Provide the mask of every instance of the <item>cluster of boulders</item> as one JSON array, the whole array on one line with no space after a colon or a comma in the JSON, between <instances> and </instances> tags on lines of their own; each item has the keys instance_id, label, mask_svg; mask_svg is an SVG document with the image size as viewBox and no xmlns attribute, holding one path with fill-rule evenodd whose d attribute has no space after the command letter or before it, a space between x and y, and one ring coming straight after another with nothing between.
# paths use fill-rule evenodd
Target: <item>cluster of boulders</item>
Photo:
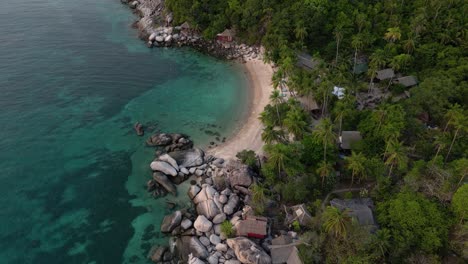
<instances>
[{"instance_id":1,"label":"cluster of boulders","mask_svg":"<svg viewBox=\"0 0 468 264\"><path fill-rule=\"evenodd\" d=\"M222 231L221 224L228 220L234 228L247 212L251 212L250 207L246 205L250 198L250 185L254 183L256 179L254 172L247 166L237 161L230 161L226 162L222 159L216 159L212 157L204 157L201 150L194 149L169 153L161 156L150 164L155 174L163 175L167 178L179 177L183 168L189 168L188 173L196 179L192 181L187 194L193 202L194 208L178 210L164 218L161 225L161 232L172 235L170 247L156 247L150 251L149 257L156 263L171 263L170 261L177 257L185 263L204 263L215 264L219 263L232 264L238 264L271 263L271 258L261 246L253 240L245 237L229 238Z\"/></svg>"},{"instance_id":2,"label":"cluster of boulders","mask_svg":"<svg viewBox=\"0 0 468 264\"><path fill-rule=\"evenodd\" d=\"M164 0L121 0L122 3L126 4L136 12L140 19L135 24L140 33L140 38L146 41L148 47L189 46L217 57L229 59L239 59L244 60L257 59L261 59L261 50L257 47L251 47L244 44L237 44L234 42L221 42L214 40L206 40L195 30L189 27L188 23L176 26L171 26L173 22L173 14L165 9Z\"/></svg>"},{"instance_id":3,"label":"cluster of boulders","mask_svg":"<svg viewBox=\"0 0 468 264\"><path fill-rule=\"evenodd\" d=\"M158 133L160 134L155 134L148 138L146 142L147 145L153 147L159 147L164 148L164 152L171 152L181 150L187 150L193 148L193 142L189 138L189 137L182 134L173 133L175 134Z\"/></svg>"}]
</instances>

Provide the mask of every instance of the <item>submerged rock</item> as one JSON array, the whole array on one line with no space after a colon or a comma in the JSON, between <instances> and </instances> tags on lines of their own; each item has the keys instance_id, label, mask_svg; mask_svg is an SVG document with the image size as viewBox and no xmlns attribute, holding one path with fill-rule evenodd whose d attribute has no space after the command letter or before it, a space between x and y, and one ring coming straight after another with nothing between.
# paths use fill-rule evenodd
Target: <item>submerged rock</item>
<instances>
[{"instance_id":1,"label":"submerged rock","mask_svg":"<svg viewBox=\"0 0 468 264\"><path fill-rule=\"evenodd\" d=\"M180 225L182 220L182 215L181 211L176 211L170 215L166 215L163 220L161 224L161 232L165 233L169 233L173 231L176 227Z\"/></svg>"}]
</instances>

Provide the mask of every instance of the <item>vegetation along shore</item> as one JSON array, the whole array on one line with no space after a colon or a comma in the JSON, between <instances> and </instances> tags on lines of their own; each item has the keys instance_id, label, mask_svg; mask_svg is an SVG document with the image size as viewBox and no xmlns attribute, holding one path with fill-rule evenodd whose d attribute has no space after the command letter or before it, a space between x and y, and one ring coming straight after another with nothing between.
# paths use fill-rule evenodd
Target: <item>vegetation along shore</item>
<instances>
[{"instance_id":1,"label":"vegetation along shore","mask_svg":"<svg viewBox=\"0 0 468 264\"><path fill-rule=\"evenodd\" d=\"M137 0L131 1L121 0L133 8L140 19L134 24L149 47L189 46L218 57L246 62L252 89L251 110L246 122L232 138L206 152L193 146L187 136L174 134L152 134L148 144L158 148L157 157L151 164L153 179L148 182L149 191L177 193L176 184L189 179L191 184L188 194L193 203L191 208L178 208L162 222L161 231L172 236L170 245L156 245L148 254L155 263L379 263L465 263L468 259L468 237L467 132L468 64L467 55L468 33L464 14L468 11L468 3L462 0L362 1L259 1Z\"/></svg>"}]
</instances>

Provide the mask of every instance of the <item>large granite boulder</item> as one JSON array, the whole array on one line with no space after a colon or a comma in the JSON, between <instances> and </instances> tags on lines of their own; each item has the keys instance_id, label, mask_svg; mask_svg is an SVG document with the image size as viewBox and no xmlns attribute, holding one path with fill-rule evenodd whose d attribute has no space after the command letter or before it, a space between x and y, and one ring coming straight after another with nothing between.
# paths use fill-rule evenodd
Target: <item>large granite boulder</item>
<instances>
[{"instance_id":1,"label":"large granite boulder","mask_svg":"<svg viewBox=\"0 0 468 264\"><path fill-rule=\"evenodd\" d=\"M188 197L189 195L190 199L194 199L201 190L201 188L197 185L191 185L189 188L188 193Z\"/></svg>"},{"instance_id":2,"label":"large granite boulder","mask_svg":"<svg viewBox=\"0 0 468 264\"><path fill-rule=\"evenodd\" d=\"M165 162L169 163L175 170L179 170L179 167L177 163L172 157L167 154L164 154L160 156L159 155L158 159Z\"/></svg>"},{"instance_id":3,"label":"large granite boulder","mask_svg":"<svg viewBox=\"0 0 468 264\"><path fill-rule=\"evenodd\" d=\"M154 172L153 175L153 179L164 188L175 196L177 195L177 191L175 185L168 179L166 175L160 172Z\"/></svg>"},{"instance_id":4,"label":"large granite boulder","mask_svg":"<svg viewBox=\"0 0 468 264\"><path fill-rule=\"evenodd\" d=\"M165 216L161 224L161 232L165 233L169 233L171 232L177 227L181 224L182 219L182 215L181 211L175 211L174 213Z\"/></svg>"},{"instance_id":5,"label":"large granite boulder","mask_svg":"<svg viewBox=\"0 0 468 264\"><path fill-rule=\"evenodd\" d=\"M181 167L189 168L202 165L204 162L204 153L201 149L197 148L193 148L195 149L184 150L171 152L169 154L172 158L176 160L177 164Z\"/></svg>"},{"instance_id":6,"label":"large granite boulder","mask_svg":"<svg viewBox=\"0 0 468 264\"><path fill-rule=\"evenodd\" d=\"M212 222L209 221L205 216L201 215L199 215L195 221L194 224L194 228L198 231L203 232L207 232L211 230L212 226Z\"/></svg>"},{"instance_id":7,"label":"large granite boulder","mask_svg":"<svg viewBox=\"0 0 468 264\"><path fill-rule=\"evenodd\" d=\"M188 264L205 264L205 262L196 257L195 256L194 258L192 253L190 254L189 255Z\"/></svg>"},{"instance_id":8,"label":"large granite boulder","mask_svg":"<svg viewBox=\"0 0 468 264\"><path fill-rule=\"evenodd\" d=\"M202 215L209 219L212 219L221 212L220 208L217 206L214 200L208 200L201 202L196 205L196 210L199 215Z\"/></svg>"},{"instance_id":9,"label":"large granite boulder","mask_svg":"<svg viewBox=\"0 0 468 264\"><path fill-rule=\"evenodd\" d=\"M213 221L212 219L213 224L219 224L225 221L226 219L226 214L222 213L221 213L217 215L213 218Z\"/></svg>"},{"instance_id":10,"label":"large granite boulder","mask_svg":"<svg viewBox=\"0 0 468 264\"><path fill-rule=\"evenodd\" d=\"M194 197L193 202L196 204L208 200L212 200L217 192L212 186L205 184L201 186L203 187L202 188L201 191Z\"/></svg>"},{"instance_id":11,"label":"large granite boulder","mask_svg":"<svg viewBox=\"0 0 468 264\"><path fill-rule=\"evenodd\" d=\"M230 160L226 165L224 169L225 174L228 181L231 187L239 186L248 187L253 183L253 177L252 179L253 172L248 166L242 163L238 160Z\"/></svg>"},{"instance_id":12,"label":"large granite boulder","mask_svg":"<svg viewBox=\"0 0 468 264\"><path fill-rule=\"evenodd\" d=\"M151 162L150 166L153 171L159 171L167 175L175 176L179 175L178 174L175 168L170 165L169 163L162 161L154 161L152 162Z\"/></svg>"},{"instance_id":13,"label":"large granite boulder","mask_svg":"<svg viewBox=\"0 0 468 264\"><path fill-rule=\"evenodd\" d=\"M249 239L244 237L239 237L231 239L227 239L227 243L230 248L234 250L236 256L239 261L244 264L271 264L272 262L271 257L259 246Z\"/></svg>"},{"instance_id":14,"label":"large granite boulder","mask_svg":"<svg viewBox=\"0 0 468 264\"><path fill-rule=\"evenodd\" d=\"M199 241L198 237L194 236L184 236L177 240L177 248L179 252L180 257L182 257L183 263L186 263L189 254L192 254L193 257L201 259L206 259L209 257L209 253L204 245Z\"/></svg>"}]
</instances>

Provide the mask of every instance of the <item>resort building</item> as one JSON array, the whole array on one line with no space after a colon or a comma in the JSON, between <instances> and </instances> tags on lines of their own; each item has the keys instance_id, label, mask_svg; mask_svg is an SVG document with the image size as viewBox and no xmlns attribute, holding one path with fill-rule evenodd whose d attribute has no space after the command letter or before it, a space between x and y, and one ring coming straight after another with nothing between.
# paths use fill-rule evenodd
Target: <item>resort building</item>
<instances>
[{"instance_id":1,"label":"resort building","mask_svg":"<svg viewBox=\"0 0 468 264\"><path fill-rule=\"evenodd\" d=\"M335 199L330 200L330 205L339 209L342 211L346 210L350 216L354 218L360 226L367 228L371 232L376 231L378 227L373 215L374 205L372 199L368 198L350 199Z\"/></svg>"},{"instance_id":2,"label":"resort building","mask_svg":"<svg viewBox=\"0 0 468 264\"><path fill-rule=\"evenodd\" d=\"M281 235L278 237L273 239L270 248L271 255L273 264L303 264L299 256L299 252L296 246L298 243L293 241L292 237L289 235Z\"/></svg>"},{"instance_id":3,"label":"resort building","mask_svg":"<svg viewBox=\"0 0 468 264\"><path fill-rule=\"evenodd\" d=\"M221 33L217 34L216 39L217 41L224 42L232 42L234 37L235 37L235 33L234 30L230 29L226 29Z\"/></svg>"},{"instance_id":4,"label":"resort building","mask_svg":"<svg viewBox=\"0 0 468 264\"><path fill-rule=\"evenodd\" d=\"M286 217L286 224L289 225L293 223L294 221L298 221L301 226L306 226L311 222L312 218L311 214L308 211L305 205L306 204L298 204L300 205L291 206L290 208L286 209L287 216Z\"/></svg>"},{"instance_id":5,"label":"resort building","mask_svg":"<svg viewBox=\"0 0 468 264\"><path fill-rule=\"evenodd\" d=\"M393 69L389 68L386 69L382 69L384 70L377 71L376 75L376 79L381 81L384 80L390 79L396 76Z\"/></svg>"},{"instance_id":6,"label":"resort building","mask_svg":"<svg viewBox=\"0 0 468 264\"><path fill-rule=\"evenodd\" d=\"M416 77L414 76L405 76L396 79L392 81L394 84L398 84L403 85L403 86L408 88L414 86L416 86L418 83L418 81Z\"/></svg>"},{"instance_id":7,"label":"resort building","mask_svg":"<svg viewBox=\"0 0 468 264\"><path fill-rule=\"evenodd\" d=\"M236 235L239 236L243 236L253 238L262 238L266 237L267 233L267 218L248 215L244 220L239 220L236 224L235 226L236 230Z\"/></svg>"}]
</instances>

